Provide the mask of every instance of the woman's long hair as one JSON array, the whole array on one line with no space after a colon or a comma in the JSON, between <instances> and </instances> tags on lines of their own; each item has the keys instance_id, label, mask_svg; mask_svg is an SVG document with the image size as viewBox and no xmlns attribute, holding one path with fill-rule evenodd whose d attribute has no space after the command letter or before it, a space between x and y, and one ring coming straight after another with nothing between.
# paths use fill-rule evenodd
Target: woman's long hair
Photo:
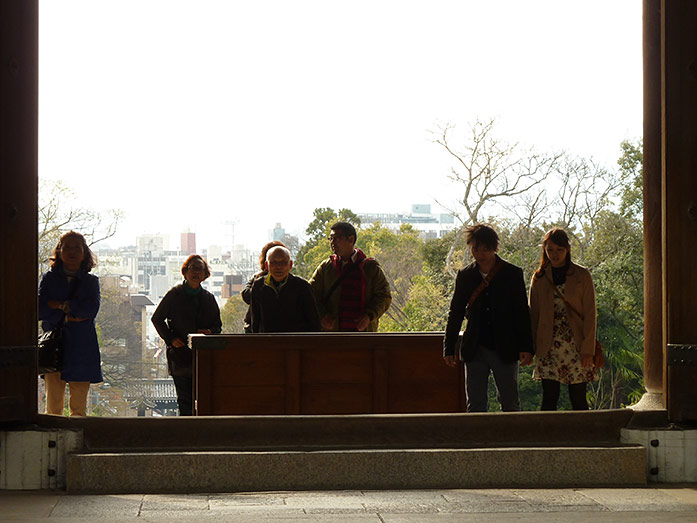
<instances>
[{"instance_id":1,"label":"woman's long hair","mask_svg":"<svg viewBox=\"0 0 697 523\"><path fill-rule=\"evenodd\" d=\"M271 241L264 245L261 251L259 258L260 273L265 273L266 271L265 265L267 252L272 248L277 246L286 247L284 243L280 241Z\"/></svg>"},{"instance_id":2,"label":"woman's long hair","mask_svg":"<svg viewBox=\"0 0 697 523\"><path fill-rule=\"evenodd\" d=\"M565 264L567 268L571 262L570 250L571 251L569 239L568 235L564 229L560 228L553 228L546 233L542 242L542 252L539 266L534 275L535 280L543 276L544 276L546 268L550 261L546 253L546 247L550 242L567 249L567 254Z\"/></svg>"},{"instance_id":3,"label":"woman's long hair","mask_svg":"<svg viewBox=\"0 0 697 523\"><path fill-rule=\"evenodd\" d=\"M96 266L96 257L90 249L85 238L81 233L71 230L61 236L52 254L49 258L51 268L60 268L63 264L60 255L61 250L66 239L70 237L73 237L79 240L82 245L84 256L79 269L90 272L92 268Z\"/></svg>"}]
</instances>

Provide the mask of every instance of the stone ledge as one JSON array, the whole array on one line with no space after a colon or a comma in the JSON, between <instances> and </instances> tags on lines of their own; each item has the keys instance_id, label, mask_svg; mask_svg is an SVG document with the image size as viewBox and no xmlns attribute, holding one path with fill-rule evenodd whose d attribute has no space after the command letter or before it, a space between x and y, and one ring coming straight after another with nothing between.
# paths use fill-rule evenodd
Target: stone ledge
<instances>
[{"instance_id":1,"label":"stone ledge","mask_svg":"<svg viewBox=\"0 0 697 523\"><path fill-rule=\"evenodd\" d=\"M646 450L640 446L619 447L560 447L532 448L518 447L489 449L371 450L298 452L253 452L111 453L73 454L68 457L67 488L70 493L143 493L222 492L286 490L393 489L544 487L638 486L646 484Z\"/></svg>"}]
</instances>

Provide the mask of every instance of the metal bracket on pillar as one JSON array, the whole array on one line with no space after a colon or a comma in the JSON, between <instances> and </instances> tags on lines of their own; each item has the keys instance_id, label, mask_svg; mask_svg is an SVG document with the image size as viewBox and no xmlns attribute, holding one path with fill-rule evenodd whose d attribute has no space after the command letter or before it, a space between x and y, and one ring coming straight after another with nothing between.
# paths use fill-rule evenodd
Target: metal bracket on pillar
<instances>
[{"instance_id":1,"label":"metal bracket on pillar","mask_svg":"<svg viewBox=\"0 0 697 523\"><path fill-rule=\"evenodd\" d=\"M667 366L697 366L697 345L667 344Z\"/></svg>"},{"instance_id":2,"label":"metal bracket on pillar","mask_svg":"<svg viewBox=\"0 0 697 523\"><path fill-rule=\"evenodd\" d=\"M697 384L697 345L677 344L668 344L666 352L667 374L667 408L670 421L675 422L697 422Z\"/></svg>"}]
</instances>

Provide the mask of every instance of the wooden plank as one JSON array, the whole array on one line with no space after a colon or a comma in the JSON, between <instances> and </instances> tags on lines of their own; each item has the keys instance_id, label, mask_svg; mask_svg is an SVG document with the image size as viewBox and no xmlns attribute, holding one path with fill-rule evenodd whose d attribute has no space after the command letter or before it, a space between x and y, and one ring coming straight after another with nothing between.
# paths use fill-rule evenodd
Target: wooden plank
<instances>
[{"instance_id":1,"label":"wooden plank","mask_svg":"<svg viewBox=\"0 0 697 523\"><path fill-rule=\"evenodd\" d=\"M303 384L300 403L300 414L357 414L374 413L372 395L372 384L368 383L313 383L309 384Z\"/></svg>"},{"instance_id":2,"label":"wooden plank","mask_svg":"<svg viewBox=\"0 0 697 523\"><path fill-rule=\"evenodd\" d=\"M389 403L389 378L390 374L388 370L390 362L388 360L388 351L384 349L373 350L373 413L385 413L389 411L388 407Z\"/></svg>"},{"instance_id":3,"label":"wooden plank","mask_svg":"<svg viewBox=\"0 0 697 523\"><path fill-rule=\"evenodd\" d=\"M348 382L353 383L371 383L373 379L372 356L372 348L339 348L335 349L309 348L303 350L301 379L302 383Z\"/></svg>"},{"instance_id":4,"label":"wooden plank","mask_svg":"<svg viewBox=\"0 0 697 523\"><path fill-rule=\"evenodd\" d=\"M198 368L199 414L219 415L248 414L329 414L459 412L463 410L461 373L444 365L442 358L442 333L389 333L331 334L313 333L307 334L192 336L192 344L200 364Z\"/></svg>"},{"instance_id":5,"label":"wooden plank","mask_svg":"<svg viewBox=\"0 0 697 523\"><path fill-rule=\"evenodd\" d=\"M300 392L301 388L300 377L300 351L292 349L285 352L286 377L285 386L285 414L300 414Z\"/></svg>"},{"instance_id":6,"label":"wooden plank","mask_svg":"<svg viewBox=\"0 0 697 523\"><path fill-rule=\"evenodd\" d=\"M283 385L278 386L217 386L212 389L214 394L209 415L286 415L286 392Z\"/></svg>"}]
</instances>

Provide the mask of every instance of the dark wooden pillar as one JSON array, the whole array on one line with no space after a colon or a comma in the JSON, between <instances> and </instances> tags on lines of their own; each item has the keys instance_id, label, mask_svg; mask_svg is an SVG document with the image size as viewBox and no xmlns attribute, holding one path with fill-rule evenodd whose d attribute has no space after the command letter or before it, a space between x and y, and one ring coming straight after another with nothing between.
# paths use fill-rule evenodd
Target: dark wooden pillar
<instances>
[{"instance_id":1,"label":"dark wooden pillar","mask_svg":"<svg viewBox=\"0 0 697 523\"><path fill-rule=\"evenodd\" d=\"M664 346L667 346L666 402L671 421L697 421L697 366L694 359L697 342L697 66L697 3L692 0L661 0L661 20L662 94L661 98L663 225L663 314ZM671 346L680 349L681 356L673 358L670 353Z\"/></svg>"},{"instance_id":2,"label":"dark wooden pillar","mask_svg":"<svg viewBox=\"0 0 697 523\"><path fill-rule=\"evenodd\" d=\"M663 407L664 391L664 350L662 310L662 241L661 142L661 27L660 8L661 0L643 0L643 118L644 122L643 135L643 175L644 179L643 194L644 224L644 321L645 325L644 356L644 381L647 394L654 396L652 403L654 407Z\"/></svg>"},{"instance_id":3,"label":"dark wooden pillar","mask_svg":"<svg viewBox=\"0 0 697 523\"><path fill-rule=\"evenodd\" d=\"M31 420L37 413L37 386L35 349L37 330L36 296L37 280L37 209L38 77L38 0L3 0L0 4L0 127L0 236L2 243L0 250L0 424L11 422Z\"/></svg>"}]
</instances>

